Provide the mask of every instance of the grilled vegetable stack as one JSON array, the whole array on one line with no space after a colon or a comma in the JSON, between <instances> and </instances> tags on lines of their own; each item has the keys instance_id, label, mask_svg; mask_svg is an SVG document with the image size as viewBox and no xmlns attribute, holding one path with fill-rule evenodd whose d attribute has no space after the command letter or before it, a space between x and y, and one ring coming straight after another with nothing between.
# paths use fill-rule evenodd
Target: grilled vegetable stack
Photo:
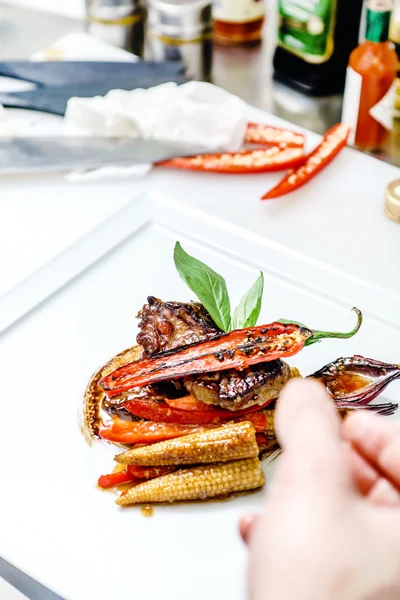
<instances>
[{"instance_id":1,"label":"grilled vegetable stack","mask_svg":"<svg viewBox=\"0 0 400 600\"><path fill-rule=\"evenodd\" d=\"M130 490L124 490L117 501L119 505L204 499L262 487L264 481L260 460L278 448L274 427L274 410L280 391L290 378L300 376L298 371L283 360L326 338L350 338L356 334L362 323L362 313L356 308L357 321L353 329L344 333L313 330L299 323L285 320L257 326L264 281L262 273L232 313L225 281L219 274L187 254L177 243L174 256L178 272L202 303L164 302L151 296L140 312L138 345L116 356L92 377L85 394L84 428L89 437L97 437L129 447L116 456L117 470L99 478L99 486L103 488L129 484ZM370 404L390 382L400 377L400 366L355 356L336 360L310 376L322 381L343 417L348 411L366 409L390 416L398 407L392 404Z\"/></svg>"}]
</instances>

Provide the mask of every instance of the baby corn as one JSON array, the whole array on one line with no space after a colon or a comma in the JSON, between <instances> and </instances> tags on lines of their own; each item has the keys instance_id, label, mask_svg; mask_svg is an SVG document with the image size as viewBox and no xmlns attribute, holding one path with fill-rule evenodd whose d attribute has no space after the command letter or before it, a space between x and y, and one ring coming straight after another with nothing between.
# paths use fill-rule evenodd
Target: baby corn
<instances>
[{"instance_id":1,"label":"baby corn","mask_svg":"<svg viewBox=\"0 0 400 600\"><path fill-rule=\"evenodd\" d=\"M151 466L178 465L212 463L256 457L259 451L253 425L249 422L232 423L210 430L156 443L151 445L133 449L122 453L115 457L116 462L128 465Z\"/></svg>"},{"instance_id":2,"label":"baby corn","mask_svg":"<svg viewBox=\"0 0 400 600\"><path fill-rule=\"evenodd\" d=\"M263 429L263 433L270 437L275 437L275 410L273 409L266 409L262 411L259 411L264 415L265 419L265 429Z\"/></svg>"},{"instance_id":3,"label":"baby corn","mask_svg":"<svg viewBox=\"0 0 400 600\"><path fill-rule=\"evenodd\" d=\"M245 490L255 489L264 485L264 477L261 467L261 463L257 457L243 460L226 463L201 466L177 471L142 483L133 487L119 497L116 502L121 506L142 503L169 502L195 500L202 500Z\"/></svg>"}]
</instances>

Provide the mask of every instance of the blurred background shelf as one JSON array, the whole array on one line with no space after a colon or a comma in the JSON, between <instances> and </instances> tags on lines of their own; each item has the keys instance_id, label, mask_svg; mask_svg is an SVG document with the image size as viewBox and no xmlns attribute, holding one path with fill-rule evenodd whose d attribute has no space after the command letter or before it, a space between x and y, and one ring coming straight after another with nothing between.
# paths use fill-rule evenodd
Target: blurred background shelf
<instances>
[{"instance_id":1,"label":"blurred background shelf","mask_svg":"<svg viewBox=\"0 0 400 600\"><path fill-rule=\"evenodd\" d=\"M213 63L211 81L240 97L248 103L300 126L322 134L331 126L340 120L342 103L342 95L337 95L320 98L308 97L275 81L273 77L272 59L276 43L277 17L276 0L267 3L267 12L262 45L250 48L226 48L214 44ZM47 0L10 0L6 3L0 1L0 59L19 59L26 58L69 33L87 31L87 26L83 19L72 18L52 12L43 12L24 7L24 5L40 6L45 10L49 9ZM400 166L400 156L398 150L392 145L386 153L383 153L376 157L391 163ZM72 15L79 15L79 3L73 1L68 9ZM66 11L62 3L52 1L50 10L55 11L57 6Z\"/></svg>"}]
</instances>

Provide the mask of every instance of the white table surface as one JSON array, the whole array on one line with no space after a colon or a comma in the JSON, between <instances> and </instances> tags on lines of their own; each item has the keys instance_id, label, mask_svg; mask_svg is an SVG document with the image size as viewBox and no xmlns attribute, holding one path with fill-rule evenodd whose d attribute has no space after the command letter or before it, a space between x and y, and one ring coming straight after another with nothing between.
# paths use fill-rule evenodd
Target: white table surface
<instances>
[{"instance_id":1,"label":"white table surface","mask_svg":"<svg viewBox=\"0 0 400 600\"><path fill-rule=\"evenodd\" d=\"M0 578L0 598L3 600L26 600L27 597L20 592L3 579Z\"/></svg>"},{"instance_id":2,"label":"white table surface","mask_svg":"<svg viewBox=\"0 0 400 600\"><path fill-rule=\"evenodd\" d=\"M144 178L114 179L75 183L66 182L63 175L3 178L0 205L1 234L0 239L0 295L5 294L136 196L144 189L156 190L198 209L213 214L215 219L226 217L238 228L245 228L249 234L268 238L270 242L306 256L309 263L318 263L345 274L349 280L360 278L377 291L384 288L396 299L400 294L400 276L398 266L400 251L400 226L389 221L383 214L384 191L387 184L400 176L399 169L350 150L345 150L335 163L313 182L292 196L271 203L261 203L259 198L281 175L234 176L154 171ZM22 596L0 578L0 599L5 600L21 600ZM309 146L315 145L319 137L312 133L308 136ZM278 121L263 114L263 119L273 123ZM261 113L253 113L254 118L260 117Z\"/></svg>"}]
</instances>

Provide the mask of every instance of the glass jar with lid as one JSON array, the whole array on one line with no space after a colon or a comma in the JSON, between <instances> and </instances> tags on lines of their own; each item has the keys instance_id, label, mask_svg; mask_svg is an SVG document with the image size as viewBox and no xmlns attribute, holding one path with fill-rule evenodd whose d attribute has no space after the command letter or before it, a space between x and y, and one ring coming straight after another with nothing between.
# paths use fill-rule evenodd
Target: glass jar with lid
<instances>
[{"instance_id":1,"label":"glass jar with lid","mask_svg":"<svg viewBox=\"0 0 400 600\"><path fill-rule=\"evenodd\" d=\"M262 36L262 29L264 21L265 9L264 0L214 0L213 7L214 31L214 38L217 43L225 46L248 45L254 45L260 43Z\"/></svg>"}]
</instances>

